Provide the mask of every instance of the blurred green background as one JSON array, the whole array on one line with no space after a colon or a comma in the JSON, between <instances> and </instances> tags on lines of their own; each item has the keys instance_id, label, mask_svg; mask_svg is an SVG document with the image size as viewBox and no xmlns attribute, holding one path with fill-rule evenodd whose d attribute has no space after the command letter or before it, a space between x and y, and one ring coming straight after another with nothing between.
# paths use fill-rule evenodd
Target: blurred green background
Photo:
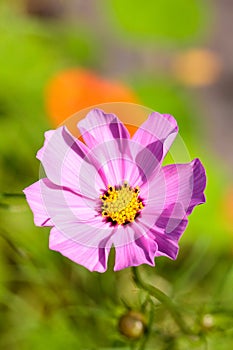
<instances>
[{"instance_id":1,"label":"blurred green background","mask_svg":"<svg viewBox=\"0 0 233 350\"><path fill-rule=\"evenodd\" d=\"M182 138L187 146L192 158L200 157L207 170L208 183L206 193L208 203L195 209L190 219L188 228L181 240L179 257L175 262L158 257L155 268L142 266L140 270L145 278L159 287L179 303L185 319L203 332L203 338L199 340L182 336L164 306L156 305L154 322L144 349L199 349L224 350L233 348L233 202L232 115L233 67L232 63L233 45L229 37L233 19L233 5L228 1L214 1L210 2L177 0L173 1L99 0L60 1L46 0L0 0L0 181L1 185L0 206L0 349L19 350L36 349L139 349L142 342L128 339L118 331L118 318L130 309L142 312L148 318L148 309L142 305L147 296L134 286L128 269L113 274L111 265L105 274L91 273L48 248L49 229L35 228L31 213L24 199L7 196L7 193L21 193L22 189L38 179L39 163L35 158L36 151L42 146L44 131L55 127L72 113L90 104L119 100L137 102L160 112L174 115L178 121Z\"/></svg>"}]
</instances>

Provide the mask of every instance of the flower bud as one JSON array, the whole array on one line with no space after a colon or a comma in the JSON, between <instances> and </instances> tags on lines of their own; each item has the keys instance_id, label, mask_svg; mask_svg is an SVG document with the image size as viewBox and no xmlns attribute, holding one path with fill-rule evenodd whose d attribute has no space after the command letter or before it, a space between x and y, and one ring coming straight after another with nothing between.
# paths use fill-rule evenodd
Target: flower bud
<instances>
[{"instance_id":1,"label":"flower bud","mask_svg":"<svg viewBox=\"0 0 233 350\"><path fill-rule=\"evenodd\" d=\"M119 321L119 329L120 333L121 333L128 338L134 339L138 339L139 338L144 334L146 327L146 323L144 315L139 312L134 311L130 311L123 315L122 315Z\"/></svg>"},{"instance_id":2,"label":"flower bud","mask_svg":"<svg viewBox=\"0 0 233 350\"><path fill-rule=\"evenodd\" d=\"M209 330L213 328L214 326L214 322L215 324L213 316L210 314L205 314L202 319L202 325L205 330Z\"/></svg>"}]
</instances>

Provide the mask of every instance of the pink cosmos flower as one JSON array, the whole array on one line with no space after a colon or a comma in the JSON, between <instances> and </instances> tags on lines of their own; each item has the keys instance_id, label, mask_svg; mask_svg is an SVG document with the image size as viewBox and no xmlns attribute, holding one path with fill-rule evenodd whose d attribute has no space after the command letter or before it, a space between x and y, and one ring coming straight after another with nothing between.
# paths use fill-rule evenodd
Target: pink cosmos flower
<instances>
[{"instance_id":1,"label":"pink cosmos flower","mask_svg":"<svg viewBox=\"0 0 233 350\"><path fill-rule=\"evenodd\" d=\"M84 266L91 271L104 272L107 268L108 257L111 247L115 247L115 271L131 266L146 264L154 266L154 257L165 256L175 260L178 252L178 242L188 223L188 216L195 206L205 202L204 191L206 183L205 171L199 159L186 164L175 164L162 167L162 162L178 132L177 123L172 116L153 112L131 138L127 129L114 114L107 114L98 109L93 109L77 124L85 144L74 137L65 126L46 132L44 146L38 151L37 156L44 168L46 176L24 190L28 202L34 214L34 221L37 226L52 226L49 241L50 249L57 251L75 262Z\"/></svg>"}]
</instances>

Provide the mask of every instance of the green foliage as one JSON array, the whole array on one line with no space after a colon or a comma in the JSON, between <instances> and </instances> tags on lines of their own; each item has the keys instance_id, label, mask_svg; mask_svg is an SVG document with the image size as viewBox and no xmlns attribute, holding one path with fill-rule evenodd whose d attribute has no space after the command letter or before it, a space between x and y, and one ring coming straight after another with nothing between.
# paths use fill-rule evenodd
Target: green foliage
<instances>
[{"instance_id":1,"label":"green foliage","mask_svg":"<svg viewBox=\"0 0 233 350\"><path fill-rule=\"evenodd\" d=\"M108 7L108 13L110 20L114 22L116 28L120 31L122 35L135 40L159 42L162 44L167 43L176 43L181 44L195 38L200 35L206 20L204 13L205 6L202 1L196 0L189 1L183 0L178 0L174 1L162 0L150 1L130 0L126 1L122 0L114 0L110 2L108 1L105 2Z\"/></svg>"}]
</instances>

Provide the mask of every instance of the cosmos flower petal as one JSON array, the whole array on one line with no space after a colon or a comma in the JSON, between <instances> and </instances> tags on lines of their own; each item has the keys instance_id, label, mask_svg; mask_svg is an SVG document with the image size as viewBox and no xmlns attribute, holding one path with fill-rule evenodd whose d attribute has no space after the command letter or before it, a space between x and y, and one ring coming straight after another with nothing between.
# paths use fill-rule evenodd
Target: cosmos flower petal
<instances>
[{"instance_id":1,"label":"cosmos flower petal","mask_svg":"<svg viewBox=\"0 0 233 350\"><path fill-rule=\"evenodd\" d=\"M93 251L98 249L104 252L102 248L111 249L111 242L107 248L107 243L112 233L113 229L103 221L101 215L97 215L96 208L96 202L82 197L73 192L67 188L63 188L54 184L46 178L40 180L36 183L25 189L25 193L29 204L34 214L34 220L36 225L41 226L55 226L58 231L63 235L63 240L70 241L76 243L76 247L81 246L83 251L84 247L88 247Z\"/></svg>"},{"instance_id":2,"label":"cosmos flower petal","mask_svg":"<svg viewBox=\"0 0 233 350\"><path fill-rule=\"evenodd\" d=\"M116 140L110 140L98 145L93 149L91 151L94 157L99 159L98 160L101 165L100 168L102 174L105 174L105 187L108 184L120 184L124 181L128 182L133 186L141 186L141 184L147 182L156 169L160 169L163 152L163 147L162 142L158 141L145 147L135 142L128 142L128 140L121 140L122 152L119 151L119 146Z\"/></svg>"},{"instance_id":3,"label":"cosmos flower petal","mask_svg":"<svg viewBox=\"0 0 233 350\"><path fill-rule=\"evenodd\" d=\"M118 236L114 242L115 250L115 262L114 271L117 271L126 268L130 266L137 266L142 264L146 264L154 266L154 258L158 248L157 244L154 239L153 241L149 235L143 235L143 231L141 227L135 224L129 225L119 229L117 233ZM133 230L135 239L133 240L129 238L132 234ZM123 236L120 238L121 234Z\"/></svg>"},{"instance_id":4,"label":"cosmos flower petal","mask_svg":"<svg viewBox=\"0 0 233 350\"><path fill-rule=\"evenodd\" d=\"M38 181L23 190L24 193L26 197L28 203L33 213L34 217L34 222L36 226L52 226L52 223L43 201L43 197L41 192L41 188L40 181Z\"/></svg>"},{"instance_id":5,"label":"cosmos flower petal","mask_svg":"<svg viewBox=\"0 0 233 350\"><path fill-rule=\"evenodd\" d=\"M64 186L91 198L96 198L98 189L103 187L103 182L104 174L100 174L97 170L99 166L97 161L90 154L90 150L81 142L73 137L65 127L59 127L56 131L46 134L46 139L43 147L37 154L38 159L41 161L47 177L54 183L60 186Z\"/></svg>"},{"instance_id":6,"label":"cosmos flower petal","mask_svg":"<svg viewBox=\"0 0 233 350\"><path fill-rule=\"evenodd\" d=\"M94 109L88 113L86 117L78 123L78 127L85 142L91 150L91 154L96 158L101 165L100 170L105 176L104 182L106 187L109 184L119 184L126 180L130 179L134 182L138 179L139 171L133 160L131 153L129 141L129 133L127 129L114 114L108 114L99 109Z\"/></svg>"},{"instance_id":7,"label":"cosmos flower petal","mask_svg":"<svg viewBox=\"0 0 233 350\"><path fill-rule=\"evenodd\" d=\"M183 203L174 203L170 205L170 206L163 210L163 211L159 217L156 221L155 225L156 229L158 228L171 240L178 242L181 236L186 228L188 221L185 209L182 204Z\"/></svg>"},{"instance_id":8,"label":"cosmos flower petal","mask_svg":"<svg viewBox=\"0 0 233 350\"><path fill-rule=\"evenodd\" d=\"M94 157L98 156L98 160L101 165L100 166L99 171L105 175L104 183L105 187L109 184L114 185L118 185L125 181L129 181L133 185L138 181L140 174L140 168L135 163L130 156L128 156L119 152L119 148L117 142L114 140L110 140L96 146L96 148L91 151L93 153Z\"/></svg>"},{"instance_id":9,"label":"cosmos flower petal","mask_svg":"<svg viewBox=\"0 0 233 350\"><path fill-rule=\"evenodd\" d=\"M187 214L190 215L195 206L206 202L206 197L205 199L204 191L206 187L206 173L203 165L199 159L195 159L192 163L193 167L193 180L194 184L192 194L192 198L190 202L189 206L187 210Z\"/></svg>"},{"instance_id":10,"label":"cosmos flower petal","mask_svg":"<svg viewBox=\"0 0 233 350\"><path fill-rule=\"evenodd\" d=\"M68 239L58 230L54 227L50 232L49 243L49 248L59 252L66 257L78 264L82 265L91 271L105 272L107 268L107 264L110 248L100 247L92 247L83 245L75 241ZM90 231L90 236L95 234L94 228L92 233Z\"/></svg>"},{"instance_id":11,"label":"cosmos flower petal","mask_svg":"<svg viewBox=\"0 0 233 350\"><path fill-rule=\"evenodd\" d=\"M165 241L168 240L168 252L169 250L169 245L172 241L175 246L178 246L178 242L180 238L187 226L188 222L186 212L182 204L183 203L172 203L166 208L158 215L158 213L153 213L153 209L151 208L138 219L139 223L146 229L148 230L149 234L152 234L153 238L158 244L158 252L163 253L160 255L166 255L162 249L161 251L161 240L163 237ZM173 257L168 254L168 256Z\"/></svg>"},{"instance_id":12,"label":"cosmos flower petal","mask_svg":"<svg viewBox=\"0 0 233 350\"><path fill-rule=\"evenodd\" d=\"M206 177L204 168L199 159L194 159L193 161L187 164L175 164L166 166L161 169L164 175L166 184L166 205L176 201L182 203L187 213L189 215L195 206L205 202L204 190L206 186Z\"/></svg>"},{"instance_id":13,"label":"cosmos flower petal","mask_svg":"<svg viewBox=\"0 0 233 350\"><path fill-rule=\"evenodd\" d=\"M125 139L129 139L130 137L128 130L114 114L108 114L99 109L94 109L89 112L85 118L78 123L78 127L86 144L87 144L89 148L94 148L98 145L115 139L118 144L119 150L120 152L122 148L122 143Z\"/></svg>"},{"instance_id":14,"label":"cosmos flower petal","mask_svg":"<svg viewBox=\"0 0 233 350\"><path fill-rule=\"evenodd\" d=\"M157 171L159 171L161 163L163 156L163 143L159 140L146 145L143 149L139 150L135 157L135 162L139 170L140 176L140 185L147 182L153 174Z\"/></svg>"},{"instance_id":15,"label":"cosmos flower petal","mask_svg":"<svg viewBox=\"0 0 233 350\"><path fill-rule=\"evenodd\" d=\"M204 169L201 163L198 159L194 159L193 161L187 164L175 164L166 166L162 168L162 171L165 179L166 185L166 203L169 204L176 201L184 203L183 205L189 215L191 209L196 205L204 202L205 200L203 192L206 184L206 178Z\"/></svg>"},{"instance_id":16,"label":"cosmos flower petal","mask_svg":"<svg viewBox=\"0 0 233 350\"><path fill-rule=\"evenodd\" d=\"M205 202L204 190L206 185L206 176L204 168L199 159L194 159L192 162L184 164L173 164L162 167L160 171L150 182L149 189L142 186L141 191L142 196L147 198L146 202L147 206L154 209L154 213L160 212L172 204L176 202L182 203L187 215L189 215L195 206Z\"/></svg>"},{"instance_id":17,"label":"cosmos flower petal","mask_svg":"<svg viewBox=\"0 0 233 350\"><path fill-rule=\"evenodd\" d=\"M31 185L24 190L27 200L34 214L34 221L37 226L53 226L57 222L59 217L75 217L76 222L81 222L90 221L96 214L95 208L96 202L90 199L81 196L67 188L62 187L54 184L48 179L44 178Z\"/></svg>"},{"instance_id":18,"label":"cosmos flower petal","mask_svg":"<svg viewBox=\"0 0 233 350\"><path fill-rule=\"evenodd\" d=\"M179 249L178 244L177 242L170 239L164 234L159 232L154 231L154 234L156 242L158 245L158 251L157 251L155 256L157 257L160 256L165 256L175 260L178 254Z\"/></svg>"},{"instance_id":19,"label":"cosmos flower petal","mask_svg":"<svg viewBox=\"0 0 233 350\"><path fill-rule=\"evenodd\" d=\"M147 120L141 125L133 136L132 140L139 143L145 147L148 147L159 141L163 144L163 154L161 158L161 162L166 155L178 132L178 127L175 119L171 115L165 114L160 114L156 112L152 112L149 116ZM159 156L160 157L156 156L157 159L161 157Z\"/></svg>"},{"instance_id":20,"label":"cosmos flower petal","mask_svg":"<svg viewBox=\"0 0 233 350\"><path fill-rule=\"evenodd\" d=\"M57 130L49 130L44 133L44 135L45 139L44 144L42 148L38 150L37 155L37 159L39 159L41 161L43 159L44 155L46 152L48 144L56 131Z\"/></svg>"},{"instance_id":21,"label":"cosmos flower petal","mask_svg":"<svg viewBox=\"0 0 233 350\"><path fill-rule=\"evenodd\" d=\"M138 266L142 264L147 264L153 266L155 265L154 261L155 253L153 256L153 260L152 257L149 253L147 245L148 245L147 240L147 238L143 238L138 238L137 240L120 247L119 246L116 250L115 257L115 262L114 271L116 271L129 267L134 266ZM154 246L156 246L155 243Z\"/></svg>"}]
</instances>

